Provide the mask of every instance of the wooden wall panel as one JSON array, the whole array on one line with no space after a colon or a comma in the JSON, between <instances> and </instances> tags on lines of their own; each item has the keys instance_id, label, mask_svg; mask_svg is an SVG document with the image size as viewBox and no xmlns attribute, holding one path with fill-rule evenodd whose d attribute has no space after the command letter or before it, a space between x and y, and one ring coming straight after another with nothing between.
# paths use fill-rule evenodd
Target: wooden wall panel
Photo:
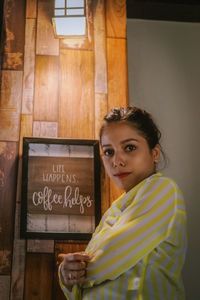
<instances>
[{"instance_id":1,"label":"wooden wall panel","mask_svg":"<svg viewBox=\"0 0 200 300\"><path fill-rule=\"evenodd\" d=\"M1 127L0 136L0 140L9 141L18 141L19 139L19 114L11 111L8 111L0 110L0 129Z\"/></svg>"},{"instance_id":2,"label":"wooden wall panel","mask_svg":"<svg viewBox=\"0 0 200 300\"><path fill-rule=\"evenodd\" d=\"M11 287L10 300L21 300L23 299L24 291L24 287L25 265L25 260L26 252L25 254L26 241L22 239L20 239L20 220L21 198L21 158L19 162L18 175L18 184L17 199L16 203L15 220L15 229L14 238L13 253L12 266Z\"/></svg>"},{"instance_id":3,"label":"wooden wall panel","mask_svg":"<svg viewBox=\"0 0 200 300\"><path fill-rule=\"evenodd\" d=\"M37 56L36 59L35 84L34 107L34 120L41 121L57 121L58 117L58 84L59 80L58 57L54 56Z\"/></svg>"},{"instance_id":4,"label":"wooden wall panel","mask_svg":"<svg viewBox=\"0 0 200 300\"><path fill-rule=\"evenodd\" d=\"M24 290L25 264L25 260L26 252L25 253L26 245L26 241L20 238L20 219L21 211L20 213L21 207L21 191L22 169L22 140L23 136L32 136L32 115L21 115L20 135L19 150L19 154L18 173L16 202L15 217L15 230L14 234L13 255L12 266L11 289L10 300L23 300Z\"/></svg>"},{"instance_id":5,"label":"wooden wall panel","mask_svg":"<svg viewBox=\"0 0 200 300\"><path fill-rule=\"evenodd\" d=\"M1 93L0 104L0 129L1 127L0 136L0 140L9 141L19 141L19 135L20 113L21 106L22 84L22 71L2 71Z\"/></svg>"},{"instance_id":6,"label":"wooden wall panel","mask_svg":"<svg viewBox=\"0 0 200 300\"><path fill-rule=\"evenodd\" d=\"M36 240L32 239L34 240L27 240L27 252L38 253L54 253L54 240Z\"/></svg>"},{"instance_id":7,"label":"wooden wall panel","mask_svg":"<svg viewBox=\"0 0 200 300\"><path fill-rule=\"evenodd\" d=\"M36 54L41 55L59 55L59 39L55 39L53 29L52 23L53 9L53 5L54 1L52 0L44 1L46 0L38 0L38 8L37 29L36 50Z\"/></svg>"},{"instance_id":8,"label":"wooden wall panel","mask_svg":"<svg viewBox=\"0 0 200 300\"><path fill-rule=\"evenodd\" d=\"M26 18L36 18L37 14L37 0L26 0Z\"/></svg>"},{"instance_id":9,"label":"wooden wall panel","mask_svg":"<svg viewBox=\"0 0 200 300\"><path fill-rule=\"evenodd\" d=\"M118 107L122 106L125 106L127 103L127 96L128 92L127 91L127 72L126 49L126 40L122 39L116 39L108 38L107 41L107 45L108 67L108 105L109 111L112 107L116 106Z\"/></svg>"},{"instance_id":10,"label":"wooden wall panel","mask_svg":"<svg viewBox=\"0 0 200 300\"><path fill-rule=\"evenodd\" d=\"M45 137L56 138L58 135L58 122L50 122L34 121L33 126L33 136L36 137Z\"/></svg>"},{"instance_id":11,"label":"wooden wall panel","mask_svg":"<svg viewBox=\"0 0 200 300\"><path fill-rule=\"evenodd\" d=\"M0 299L5 300L9 300L10 286L10 276L0 276Z\"/></svg>"},{"instance_id":12,"label":"wooden wall panel","mask_svg":"<svg viewBox=\"0 0 200 300\"><path fill-rule=\"evenodd\" d=\"M24 300L52 300L52 293L54 273L54 258L52 254L51 254L28 253L26 259L26 266L25 289Z\"/></svg>"},{"instance_id":13,"label":"wooden wall panel","mask_svg":"<svg viewBox=\"0 0 200 300\"><path fill-rule=\"evenodd\" d=\"M122 38L126 38L126 0L108 0L110 1L105 1L106 5L106 15L107 33L107 37Z\"/></svg>"},{"instance_id":14,"label":"wooden wall panel","mask_svg":"<svg viewBox=\"0 0 200 300\"><path fill-rule=\"evenodd\" d=\"M21 103L22 83L22 72L20 71L2 71L1 86L1 94L0 105L0 109L11 110L20 113L21 107Z\"/></svg>"},{"instance_id":15,"label":"wooden wall panel","mask_svg":"<svg viewBox=\"0 0 200 300\"><path fill-rule=\"evenodd\" d=\"M59 122L59 137L76 138L94 138L94 89L93 85L94 79L93 54L91 51L79 50L75 51L71 50L62 50L60 57L60 84L59 91L60 89Z\"/></svg>"},{"instance_id":16,"label":"wooden wall panel","mask_svg":"<svg viewBox=\"0 0 200 300\"><path fill-rule=\"evenodd\" d=\"M3 63L3 69L18 70L23 70L23 64L24 42L24 37L25 15L25 0L6 0L5 3L4 17L5 25L5 33Z\"/></svg>"},{"instance_id":17,"label":"wooden wall panel","mask_svg":"<svg viewBox=\"0 0 200 300\"><path fill-rule=\"evenodd\" d=\"M10 274L11 270L12 249L13 239L14 218L15 198L16 187L17 167L17 143L11 142L0 142L0 274L4 274L6 275Z\"/></svg>"},{"instance_id":18,"label":"wooden wall panel","mask_svg":"<svg viewBox=\"0 0 200 300\"><path fill-rule=\"evenodd\" d=\"M106 48L106 38L105 17L105 6L103 1L97 1L94 16L94 23L95 45L94 51L95 59L95 93L102 93L107 94L107 69Z\"/></svg>"},{"instance_id":19,"label":"wooden wall panel","mask_svg":"<svg viewBox=\"0 0 200 300\"><path fill-rule=\"evenodd\" d=\"M22 113L27 114L31 114L33 111L33 103L34 89L35 67L35 47L36 25L36 20L34 19L26 19L25 42L24 64L23 86L22 108Z\"/></svg>"}]
</instances>

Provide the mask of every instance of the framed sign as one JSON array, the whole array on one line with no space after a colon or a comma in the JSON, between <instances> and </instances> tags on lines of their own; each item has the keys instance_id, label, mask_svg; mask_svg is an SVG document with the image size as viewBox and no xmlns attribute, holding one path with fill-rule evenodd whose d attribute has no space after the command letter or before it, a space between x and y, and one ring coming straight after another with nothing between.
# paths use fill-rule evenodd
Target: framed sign
<instances>
[{"instance_id":1,"label":"framed sign","mask_svg":"<svg viewBox=\"0 0 200 300\"><path fill-rule=\"evenodd\" d=\"M23 142L22 173L22 191L21 214L21 237L23 238L77 240L89 240L100 219L101 204L100 203L100 168L99 145L97 140L54 139L40 138L32 138L24 137Z\"/></svg>"}]
</instances>

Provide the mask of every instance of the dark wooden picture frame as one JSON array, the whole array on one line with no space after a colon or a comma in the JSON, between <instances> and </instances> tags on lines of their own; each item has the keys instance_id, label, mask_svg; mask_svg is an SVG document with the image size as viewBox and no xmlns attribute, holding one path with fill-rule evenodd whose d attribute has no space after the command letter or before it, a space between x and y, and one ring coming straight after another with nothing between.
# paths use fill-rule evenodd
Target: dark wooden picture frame
<instances>
[{"instance_id":1,"label":"dark wooden picture frame","mask_svg":"<svg viewBox=\"0 0 200 300\"><path fill-rule=\"evenodd\" d=\"M21 237L24 238L66 240L89 240L100 219L101 204L100 185L100 165L99 144L97 140L54 139L44 138L37 138L23 137L23 144L22 169L22 190L21 213Z\"/></svg>"}]
</instances>

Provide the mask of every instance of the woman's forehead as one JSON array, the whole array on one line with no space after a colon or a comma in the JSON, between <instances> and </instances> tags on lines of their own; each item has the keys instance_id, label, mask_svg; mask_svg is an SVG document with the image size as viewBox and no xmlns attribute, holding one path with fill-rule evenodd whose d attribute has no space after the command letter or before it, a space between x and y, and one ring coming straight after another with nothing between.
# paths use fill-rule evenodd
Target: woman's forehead
<instances>
[{"instance_id":1,"label":"woman's forehead","mask_svg":"<svg viewBox=\"0 0 200 300\"><path fill-rule=\"evenodd\" d=\"M101 143L102 143L108 140L113 140L113 141L117 140L117 141L121 140L132 139L144 138L143 137L139 131L135 128L127 123L123 122L124 123L119 122L121 123L110 123L104 127L101 138Z\"/></svg>"}]
</instances>

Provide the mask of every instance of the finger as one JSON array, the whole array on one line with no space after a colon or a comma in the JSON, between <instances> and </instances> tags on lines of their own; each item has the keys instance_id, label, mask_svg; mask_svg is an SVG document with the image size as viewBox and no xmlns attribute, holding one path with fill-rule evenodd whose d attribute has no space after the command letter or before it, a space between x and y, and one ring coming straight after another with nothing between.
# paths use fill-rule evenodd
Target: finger
<instances>
[{"instance_id":1,"label":"finger","mask_svg":"<svg viewBox=\"0 0 200 300\"><path fill-rule=\"evenodd\" d=\"M89 255L83 252L79 252L75 253L69 253L67 254L61 253L58 255L58 259L62 261L62 260L69 261L84 261L88 262L91 258Z\"/></svg>"},{"instance_id":2,"label":"finger","mask_svg":"<svg viewBox=\"0 0 200 300\"><path fill-rule=\"evenodd\" d=\"M85 281L86 277L86 272L84 271L76 272L78 271L73 271L63 272L63 270L61 271L62 275L62 278L64 282L67 286L70 286L77 283L83 283Z\"/></svg>"},{"instance_id":3,"label":"finger","mask_svg":"<svg viewBox=\"0 0 200 300\"><path fill-rule=\"evenodd\" d=\"M85 277L86 273L86 271L84 270L80 270L82 271L69 271L70 277L72 279L76 279L77 280L83 278L81 277ZM69 275L68 276L69 278Z\"/></svg>"},{"instance_id":4,"label":"finger","mask_svg":"<svg viewBox=\"0 0 200 300\"><path fill-rule=\"evenodd\" d=\"M67 280L66 285L70 285L71 286L75 284L84 284L82 283L86 282L86 278L84 277L77 279Z\"/></svg>"},{"instance_id":5,"label":"finger","mask_svg":"<svg viewBox=\"0 0 200 300\"><path fill-rule=\"evenodd\" d=\"M69 262L64 262L63 265L63 269L67 271L76 271L85 270L87 265L86 264L86 263L82 261L76 262L78 261L72 262L67 261Z\"/></svg>"},{"instance_id":6,"label":"finger","mask_svg":"<svg viewBox=\"0 0 200 300\"><path fill-rule=\"evenodd\" d=\"M67 259L69 261L84 261L88 262L90 260L90 256L88 254L81 252L83 253L76 252L78 253L74 253L64 258Z\"/></svg>"}]
</instances>

